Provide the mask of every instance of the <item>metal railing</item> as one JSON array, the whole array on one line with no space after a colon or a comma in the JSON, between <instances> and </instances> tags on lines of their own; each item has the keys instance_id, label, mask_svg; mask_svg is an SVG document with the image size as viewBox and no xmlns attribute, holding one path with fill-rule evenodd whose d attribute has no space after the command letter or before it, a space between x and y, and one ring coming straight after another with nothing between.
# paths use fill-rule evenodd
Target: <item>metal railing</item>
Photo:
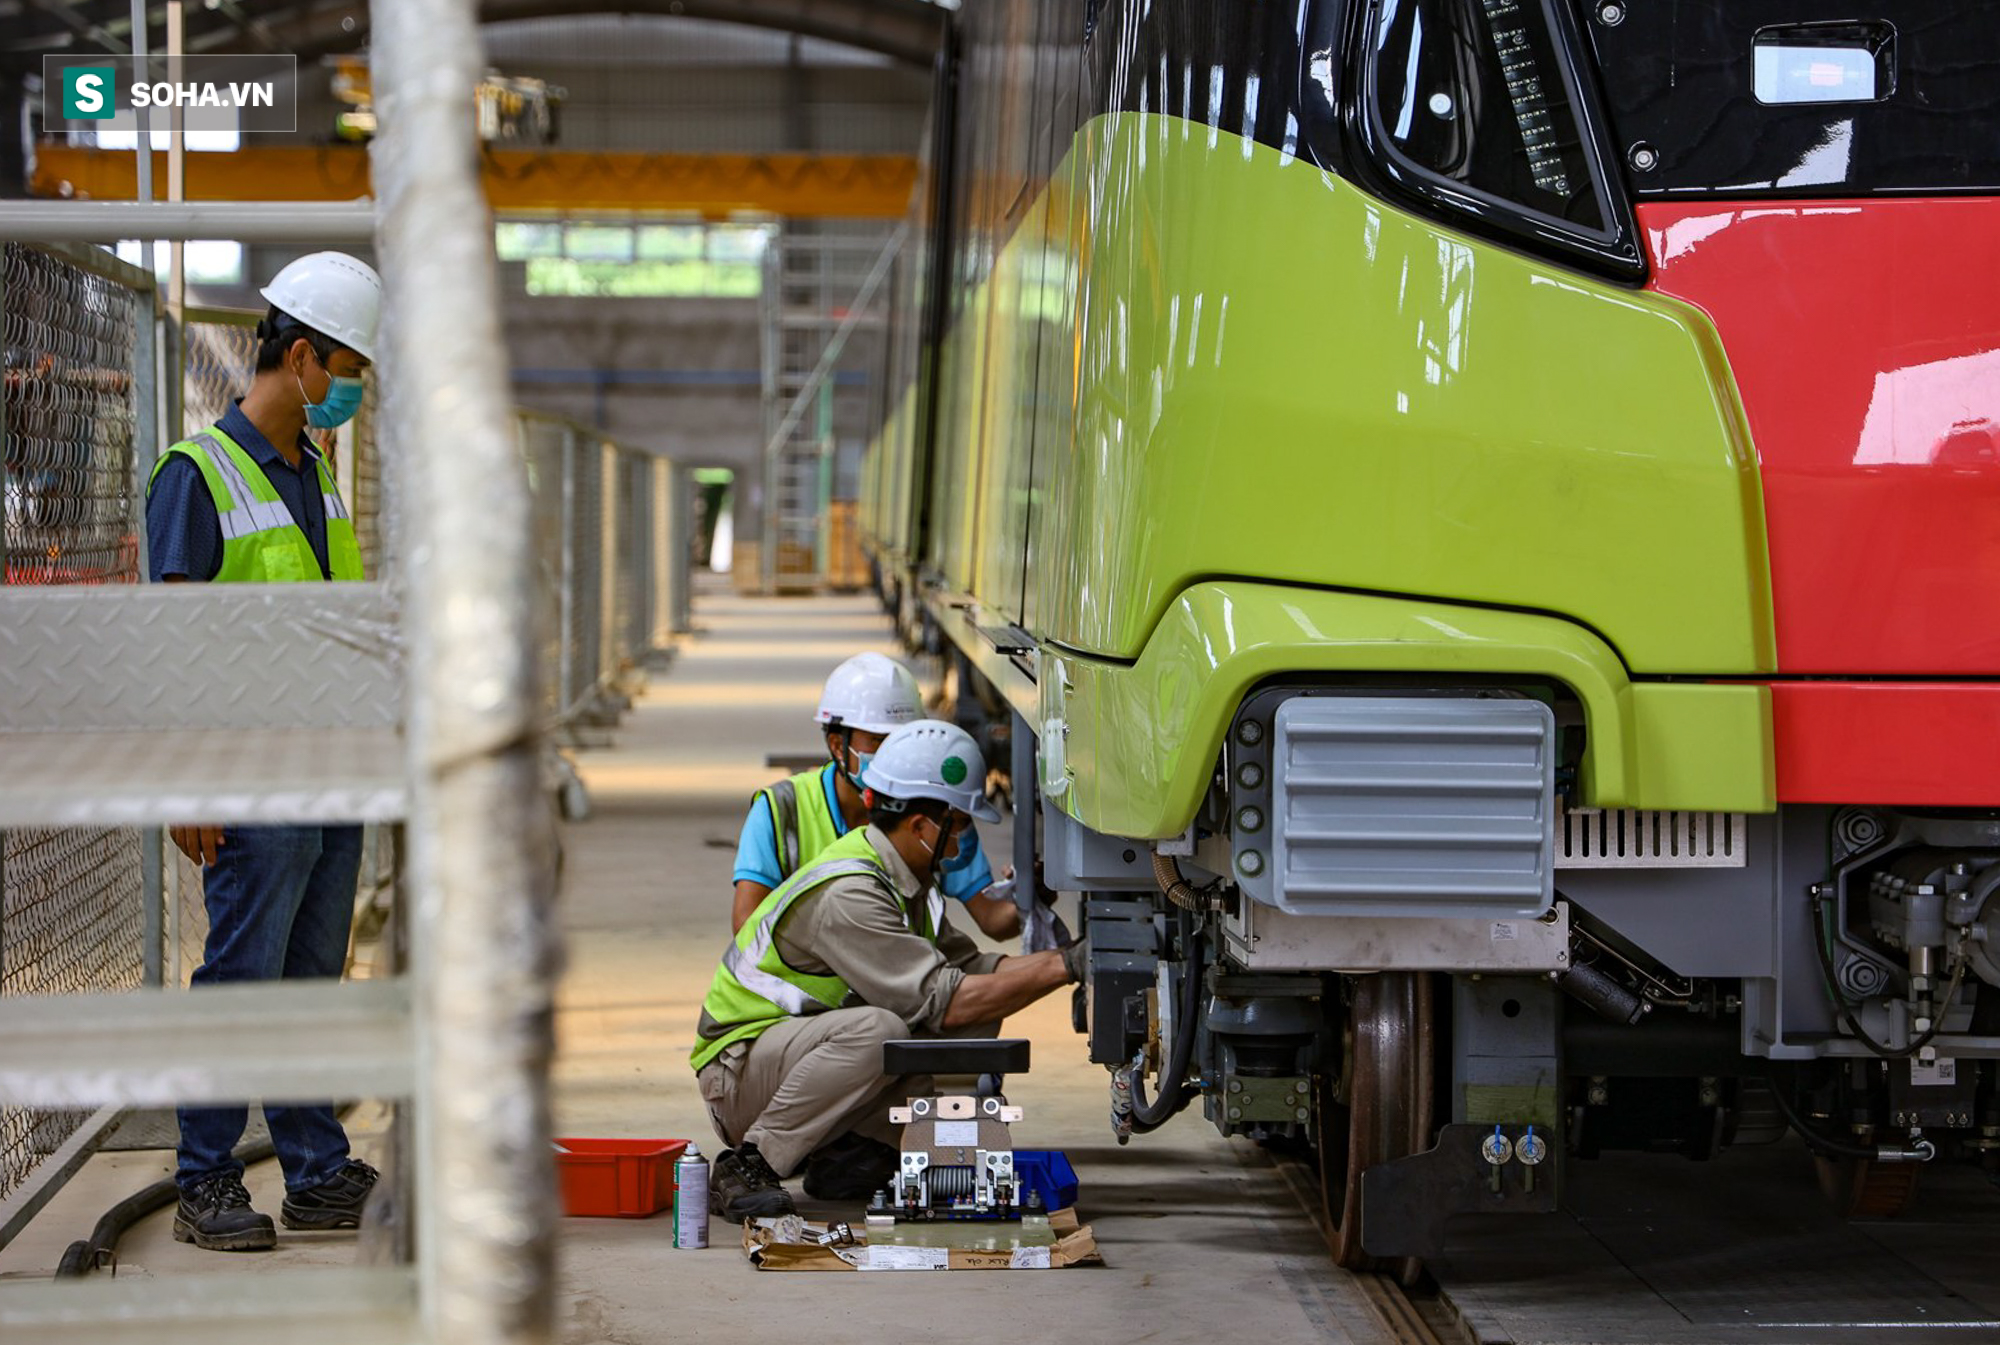
<instances>
[{"instance_id":1,"label":"metal railing","mask_svg":"<svg viewBox=\"0 0 2000 1345\"><path fill-rule=\"evenodd\" d=\"M139 271L125 277L134 289L121 296L62 251L8 244L9 366L42 371L6 387L10 580L16 583L136 582L144 484L134 464L135 404L152 394L132 309L150 313L150 291ZM690 478L665 459L623 448L579 423L524 411L513 418L532 496L547 726L615 723L629 675L688 625ZM5 905L0 908L0 994L43 994L130 990L146 983L181 987L203 959L208 927L200 869L152 829L18 828L3 833ZM255 313L190 307L169 350L179 352L180 439L218 421L255 376ZM75 1140L91 1109L0 1109L0 1201L19 1188L58 1184L69 1172L50 1170L51 1158L74 1159ZM331 452L372 575L379 574L386 491L372 429L379 419L372 387L362 413ZM394 827L368 826L357 903L357 929L386 907L400 866ZM27 317L65 303L118 310L122 317L86 341L61 324Z\"/></svg>"},{"instance_id":2,"label":"metal railing","mask_svg":"<svg viewBox=\"0 0 2000 1345\"><path fill-rule=\"evenodd\" d=\"M140 516L135 497L135 449L142 407L151 401L152 278L100 252L6 243L0 257L0 362L4 362L4 390L0 392L0 500L4 501L5 584L38 586L128 584L139 581ZM0 997L135 989L158 969L146 952L147 912L158 908L157 834L129 827L17 827L0 832ZM22 1191L78 1137L93 1113L89 1107L42 1109L0 1105L0 1203ZM98 676L102 669L81 668L78 676Z\"/></svg>"},{"instance_id":3,"label":"metal railing","mask_svg":"<svg viewBox=\"0 0 2000 1345\"><path fill-rule=\"evenodd\" d=\"M40 573L0 587L0 823L11 840L37 830L340 821L404 824L407 955L381 979L134 990L121 939L55 921L51 949L94 947L126 970L82 988L60 983L0 996L0 1105L30 1118L23 1146L48 1145L37 1129L88 1116L0 1207L0 1226L25 1218L121 1109L271 1098L370 1097L402 1104L384 1178L412 1234L390 1265L0 1285L0 1339L124 1340L140 1322L149 1341L212 1340L256 1319L262 1335L486 1345L539 1345L551 1336L555 1199L546 1101L553 1009L553 823L543 751L548 722L658 643L661 599L687 587L660 568L686 549L672 534L674 472L569 426L554 556L534 544L547 504L520 469L519 435L504 408L459 394L505 381L487 217L465 108L482 68L470 0L402 0L372 6L373 83L385 121L371 148L377 202L329 210L274 204L0 203L0 240L234 237L254 241L375 242L386 289L381 414L356 429L342 477L357 506L377 488L382 580L354 585L131 585L145 547L137 490L160 447L165 406L187 396L181 365L152 387L162 317L151 279L96 249L10 248L38 278L53 255L80 271L66 298L17 306L51 356L6 366L10 404L38 378L97 404L89 416L62 402L48 429L7 447L8 570ZM108 898L65 867L19 886L10 850L5 912L41 910L55 889L87 916L127 920L130 875L108 865L120 889ZM162 901L146 895L149 846L140 843L138 983L161 981ZM117 358L66 349L76 331L114 334ZM552 645L536 618L568 604ZM550 654L564 682L552 709ZM38 964L14 950L10 977ZM0 948L24 948L10 925Z\"/></svg>"},{"instance_id":4,"label":"metal railing","mask_svg":"<svg viewBox=\"0 0 2000 1345\"><path fill-rule=\"evenodd\" d=\"M516 439L530 478L538 569L537 597L546 669L544 704L548 725L557 729L607 722L624 707L629 680L650 653L688 629L691 476L667 459L614 444L583 424L546 413L515 411Z\"/></svg>"}]
</instances>

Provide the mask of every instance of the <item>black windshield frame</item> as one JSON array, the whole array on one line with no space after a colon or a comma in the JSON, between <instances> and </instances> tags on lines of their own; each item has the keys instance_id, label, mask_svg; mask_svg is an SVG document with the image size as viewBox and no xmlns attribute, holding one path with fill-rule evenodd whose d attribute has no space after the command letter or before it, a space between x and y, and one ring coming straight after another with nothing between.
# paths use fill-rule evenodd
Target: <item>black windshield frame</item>
<instances>
[{"instance_id":1,"label":"black windshield frame","mask_svg":"<svg viewBox=\"0 0 2000 1345\"><path fill-rule=\"evenodd\" d=\"M1594 229L1441 175L1410 159L1395 144L1379 97L1378 40L1386 0L1360 0L1351 6L1347 28L1349 56L1343 112L1349 166L1366 163L1370 175L1388 192L1471 231L1625 283L1640 282L1647 271L1624 178L1619 169L1591 59L1568 0L1521 0L1522 5L1539 11L1546 25L1604 225Z\"/></svg>"}]
</instances>

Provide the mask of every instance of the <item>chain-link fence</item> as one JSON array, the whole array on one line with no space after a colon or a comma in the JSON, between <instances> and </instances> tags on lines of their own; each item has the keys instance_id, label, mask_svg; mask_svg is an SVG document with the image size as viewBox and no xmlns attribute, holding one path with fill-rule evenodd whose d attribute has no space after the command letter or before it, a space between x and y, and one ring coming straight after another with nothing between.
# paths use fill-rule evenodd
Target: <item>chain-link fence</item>
<instances>
[{"instance_id":1,"label":"chain-link fence","mask_svg":"<svg viewBox=\"0 0 2000 1345\"><path fill-rule=\"evenodd\" d=\"M540 559L542 624L547 674L546 706L553 725L598 721L618 707L618 683L650 652L686 626L671 599L686 592L686 557L671 528L673 483L688 487L666 459L616 446L584 426L542 413L516 412L517 442L533 488L535 537Z\"/></svg>"},{"instance_id":2,"label":"chain-link fence","mask_svg":"<svg viewBox=\"0 0 2000 1345\"><path fill-rule=\"evenodd\" d=\"M103 254L7 244L0 258L0 318L4 318L3 471L5 582L17 585L136 583L141 530L135 490L135 456L143 407L151 396L152 300L148 278ZM129 829L15 828L0 834L0 996L134 989L143 981L147 833ZM0 1199L28 1180L38 1165L74 1132L89 1113L0 1107Z\"/></svg>"}]
</instances>

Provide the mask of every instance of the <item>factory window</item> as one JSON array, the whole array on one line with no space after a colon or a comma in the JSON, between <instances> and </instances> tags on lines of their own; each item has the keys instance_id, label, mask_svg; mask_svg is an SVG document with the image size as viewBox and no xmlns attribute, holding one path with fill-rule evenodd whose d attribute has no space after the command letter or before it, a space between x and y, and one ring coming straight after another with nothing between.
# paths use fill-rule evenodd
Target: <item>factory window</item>
<instances>
[{"instance_id":1,"label":"factory window","mask_svg":"<svg viewBox=\"0 0 2000 1345\"><path fill-rule=\"evenodd\" d=\"M496 253L503 262L523 262L526 293L537 296L602 297L755 297L761 290L762 258L771 229L764 225L508 221L496 225Z\"/></svg>"},{"instance_id":2,"label":"factory window","mask_svg":"<svg viewBox=\"0 0 2000 1345\"><path fill-rule=\"evenodd\" d=\"M184 245L184 266L187 283L196 286L239 286L245 283L244 245L240 241L224 240L191 240ZM120 258L134 265L140 265L142 257L141 244L135 240L124 240L114 249ZM164 244L154 248L154 267L159 280L165 283L170 262L170 249Z\"/></svg>"}]
</instances>

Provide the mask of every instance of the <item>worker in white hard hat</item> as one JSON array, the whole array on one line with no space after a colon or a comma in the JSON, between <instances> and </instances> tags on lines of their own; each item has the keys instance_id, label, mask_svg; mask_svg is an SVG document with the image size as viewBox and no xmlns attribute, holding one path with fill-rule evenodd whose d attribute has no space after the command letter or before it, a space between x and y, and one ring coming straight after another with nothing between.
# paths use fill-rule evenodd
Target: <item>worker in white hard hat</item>
<instances>
[{"instance_id":1,"label":"worker in white hard hat","mask_svg":"<svg viewBox=\"0 0 2000 1345\"><path fill-rule=\"evenodd\" d=\"M254 377L217 423L168 448L151 475L146 506L150 577L156 582L321 583L364 579L357 535L328 466L306 430L338 426L353 416L363 397L363 375L375 355L381 282L370 266L342 253L320 252L289 263L261 292L272 306L258 326ZM196 985L293 978L338 978L342 974L361 856L361 828L353 825L187 826L172 828L174 842L202 871L209 926L203 963L191 976ZM277 1244L273 1220L253 1208L233 1152L246 1125L246 1105L181 1109L174 1236L204 1249L231 1251L263 1250ZM288 1229L357 1228L378 1173L350 1155L347 1137L330 1104L292 1101L264 1108L287 1187L280 1214Z\"/></svg>"},{"instance_id":2,"label":"worker in white hard hat","mask_svg":"<svg viewBox=\"0 0 2000 1345\"><path fill-rule=\"evenodd\" d=\"M734 873L733 929L738 929L767 894L826 847L868 821L858 777L889 731L923 717L922 699L915 676L897 660L870 651L847 659L835 669L825 684L816 717L829 759L827 763L779 782L755 795L742 829ZM939 886L945 897L962 902L975 923L990 937L1004 940L1020 932L1021 916L1007 883L998 885L975 831L967 831L953 860L940 869Z\"/></svg>"},{"instance_id":3,"label":"worker in white hard hat","mask_svg":"<svg viewBox=\"0 0 2000 1345\"><path fill-rule=\"evenodd\" d=\"M863 1199L886 1184L899 1162L888 1107L928 1091L928 1080L884 1076L882 1043L914 1036L992 1036L1003 1018L1085 975L1084 945L1017 956L985 953L948 923L948 902L934 897L934 884L975 820L998 820L984 796L985 762L971 735L950 722L923 720L891 730L862 771L869 824L849 831L763 898L725 952L705 998L691 1060L713 1125L727 1149L716 1160L711 1188L712 1209L728 1219L780 1215L794 1209L782 1179L803 1169L806 1194L821 1200Z\"/></svg>"}]
</instances>

